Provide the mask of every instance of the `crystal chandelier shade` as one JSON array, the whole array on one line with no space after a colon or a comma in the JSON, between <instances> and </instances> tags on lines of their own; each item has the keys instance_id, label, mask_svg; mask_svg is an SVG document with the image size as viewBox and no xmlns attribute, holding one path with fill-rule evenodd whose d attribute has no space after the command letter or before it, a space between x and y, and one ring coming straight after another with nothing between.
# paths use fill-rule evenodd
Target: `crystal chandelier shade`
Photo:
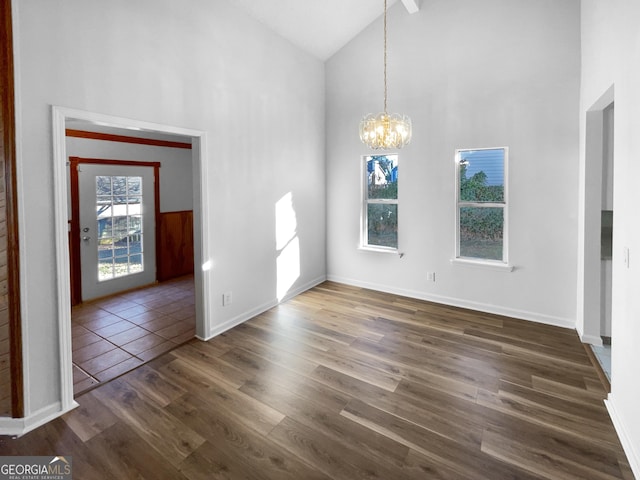
<instances>
[{"instance_id":1,"label":"crystal chandelier shade","mask_svg":"<svg viewBox=\"0 0 640 480\"><path fill-rule=\"evenodd\" d=\"M360 138L362 142L372 149L399 149L410 143L412 135L412 124L411 120L407 115L399 114L388 114L387 111L387 6L387 0L384 0L384 111L376 115L370 114L363 117L360 123Z\"/></svg>"},{"instance_id":2,"label":"crystal chandelier shade","mask_svg":"<svg viewBox=\"0 0 640 480\"><path fill-rule=\"evenodd\" d=\"M412 125L411 120L407 115L395 114L390 114L383 112L376 115L372 114L367 115L360 121L360 140L372 149L381 149L402 148L410 142L412 134Z\"/></svg>"}]
</instances>

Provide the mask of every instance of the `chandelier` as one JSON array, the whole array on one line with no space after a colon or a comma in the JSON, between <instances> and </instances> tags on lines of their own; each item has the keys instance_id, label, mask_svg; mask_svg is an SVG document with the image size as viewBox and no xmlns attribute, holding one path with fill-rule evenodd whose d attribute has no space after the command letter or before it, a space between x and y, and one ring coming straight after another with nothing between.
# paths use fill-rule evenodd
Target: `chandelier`
<instances>
[{"instance_id":1,"label":"chandelier","mask_svg":"<svg viewBox=\"0 0 640 480\"><path fill-rule=\"evenodd\" d=\"M399 149L410 143L412 135L412 125L411 120L407 115L399 114L387 114L387 0L384 0L384 111L375 115L371 114L364 116L360 122L360 138L362 142L372 149Z\"/></svg>"}]
</instances>

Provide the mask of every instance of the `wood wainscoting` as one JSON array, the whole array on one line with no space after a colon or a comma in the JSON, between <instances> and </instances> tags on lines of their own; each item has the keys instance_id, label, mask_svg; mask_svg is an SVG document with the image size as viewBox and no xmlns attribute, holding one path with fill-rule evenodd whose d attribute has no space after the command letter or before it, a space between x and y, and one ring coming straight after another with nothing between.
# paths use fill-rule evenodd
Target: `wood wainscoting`
<instances>
[{"instance_id":1,"label":"wood wainscoting","mask_svg":"<svg viewBox=\"0 0 640 480\"><path fill-rule=\"evenodd\" d=\"M189 211L166 212L160 213L158 230L157 279L160 282L181 276L194 273L193 221L193 211Z\"/></svg>"}]
</instances>

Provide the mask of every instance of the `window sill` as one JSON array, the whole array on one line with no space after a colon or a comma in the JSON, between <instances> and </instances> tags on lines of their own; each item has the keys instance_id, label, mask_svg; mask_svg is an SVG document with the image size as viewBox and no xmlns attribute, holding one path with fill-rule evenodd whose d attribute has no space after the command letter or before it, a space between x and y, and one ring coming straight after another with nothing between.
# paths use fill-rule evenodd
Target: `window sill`
<instances>
[{"instance_id":1,"label":"window sill","mask_svg":"<svg viewBox=\"0 0 640 480\"><path fill-rule=\"evenodd\" d=\"M491 270L507 272L511 272L514 270L514 266L500 262L496 262L477 260L461 258L454 258L450 260L453 265L466 266L470 267L487 269Z\"/></svg>"},{"instance_id":2,"label":"window sill","mask_svg":"<svg viewBox=\"0 0 640 480\"><path fill-rule=\"evenodd\" d=\"M368 252L397 255L401 257L405 254L399 252L397 249L386 247L359 246L358 249L359 251Z\"/></svg>"}]
</instances>

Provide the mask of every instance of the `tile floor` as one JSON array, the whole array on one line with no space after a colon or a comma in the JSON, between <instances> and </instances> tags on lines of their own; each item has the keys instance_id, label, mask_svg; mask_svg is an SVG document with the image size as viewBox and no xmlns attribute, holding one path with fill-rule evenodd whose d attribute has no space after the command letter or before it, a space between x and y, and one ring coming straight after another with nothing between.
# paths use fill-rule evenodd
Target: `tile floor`
<instances>
[{"instance_id":1,"label":"tile floor","mask_svg":"<svg viewBox=\"0 0 640 480\"><path fill-rule=\"evenodd\" d=\"M165 282L149 287L86 303L72 308L72 334L74 394L78 395L100 383L108 381L157 357L194 337L195 333L195 304L193 275Z\"/></svg>"}]
</instances>

